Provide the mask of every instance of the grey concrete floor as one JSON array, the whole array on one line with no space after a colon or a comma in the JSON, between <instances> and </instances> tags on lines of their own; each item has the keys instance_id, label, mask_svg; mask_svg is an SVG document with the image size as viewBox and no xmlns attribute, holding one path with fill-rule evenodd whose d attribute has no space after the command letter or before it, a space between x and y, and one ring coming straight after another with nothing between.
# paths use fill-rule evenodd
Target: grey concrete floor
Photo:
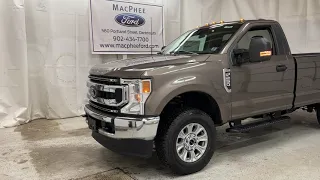
<instances>
[{"instance_id":1,"label":"grey concrete floor","mask_svg":"<svg viewBox=\"0 0 320 180\"><path fill-rule=\"evenodd\" d=\"M221 180L226 179L306 179L311 180L320 178L320 129L314 114L299 111L292 114L292 121L242 134L232 134L224 132L227 126L218 127L218 148L207 167L201 172L186 176L176 176L160 164L155 155L149 159L121 156L104 148L92 139L83 118L79 118L56 120L37 120L22 126L6 129L0 129L0 180L13 179L65 179L92 180L153 179L215 179Z\"/></svg>"}]
</instances>

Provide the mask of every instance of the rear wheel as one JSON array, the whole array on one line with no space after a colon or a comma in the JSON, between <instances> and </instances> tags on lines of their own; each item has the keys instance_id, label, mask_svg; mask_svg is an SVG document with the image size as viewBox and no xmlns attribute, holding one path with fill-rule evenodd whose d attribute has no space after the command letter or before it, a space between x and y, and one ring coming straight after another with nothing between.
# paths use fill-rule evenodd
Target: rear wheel
<instances>
[{"instance_id":1,"label":"rear wheel","mask_svg":"<svg viewBox=\"0 0 320 180\"><path fill-rule=\"evenodd\" d=\"M213 121L210 116L203 112L197 109L189 109L185 110L181 110L175 115L166 119L161 120L166 122L160 124L158 134L156 140L156 150L160 160L177 174L190 174L201 170L207 165L211 158L214 152L215 146L215 141L216 133Z\"/></svg>"}]
</instances>

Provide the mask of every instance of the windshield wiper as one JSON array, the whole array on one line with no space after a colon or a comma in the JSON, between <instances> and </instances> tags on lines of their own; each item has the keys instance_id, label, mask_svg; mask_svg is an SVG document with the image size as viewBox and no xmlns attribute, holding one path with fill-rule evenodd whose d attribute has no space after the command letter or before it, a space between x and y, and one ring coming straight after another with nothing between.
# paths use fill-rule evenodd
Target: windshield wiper
<instances>
[{"instance_id":1,"label":"windshield wiper","mask_svg":"<svg viewBox=\"0 0 320 180\"><path fill-rule=\"evenodd\" d=\"M188 51L181 50L174 52L175 51L171 51L170 54L180 54L184 53L188 54L199 55L198 53Z\"/></svg>"}]
</instances>

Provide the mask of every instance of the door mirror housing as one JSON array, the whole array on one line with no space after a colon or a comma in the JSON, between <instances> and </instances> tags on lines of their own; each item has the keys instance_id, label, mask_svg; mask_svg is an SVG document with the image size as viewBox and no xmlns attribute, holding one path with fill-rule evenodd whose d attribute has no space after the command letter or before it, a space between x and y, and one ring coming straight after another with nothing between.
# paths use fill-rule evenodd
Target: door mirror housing
<instances>
[{"instance_id":1,"label":"door mirror housing","mask_svg":"<svg viewBox=\"0 0 320 180\"><path fill-rule=\"evenodd\" d=\"M270 59L272 55L272 50L271 43L265 38L261 36L255 36L251 38L251 39L249 47L249 61L252 62L260 62L270 60Z\"/></svg>"},{"instance_id":2,"label":"door mirror housing","mask_svg":"<svg viewBox=\"0 0 320 180\"><path fill-rule=\"evenodd\" d=\"M245 51L244 49L234 49L233 52L234 57L232 58L233 60L233 64L236 66L240 66L243 62L244 64L244 58L243 58Z\"/></svg>"},{"instance_id":3,"label":"door mirror housing","mask_svg":"<svg viewBox=\"0 0 320 180\"><path fill-rule=\"evenodd\" d=\"M162 50L167 46L164 46L160 49Z\"/></svg>"},{"instance_id":4,"label":"door mirror housing","mask_svg":"<svg viewBox=\"0 0 320 180\"><path fill-rule=\"evenodd\" d=\"M231 59L233 59L233 63L235 66L239 66L244 63L248 62L248 55L249 53L247 49L234 49L233 52L234 57Z\"/></svg>"}]
</instances>

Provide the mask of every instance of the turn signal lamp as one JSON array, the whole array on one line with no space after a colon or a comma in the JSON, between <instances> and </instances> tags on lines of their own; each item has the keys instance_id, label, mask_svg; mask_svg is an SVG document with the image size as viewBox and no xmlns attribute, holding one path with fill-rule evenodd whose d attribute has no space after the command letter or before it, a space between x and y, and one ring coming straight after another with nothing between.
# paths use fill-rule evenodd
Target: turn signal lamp
<instances>
[{"instance_id":1,"label":"turn signal lamp","mask_svg":"<svg viewBox=\"0 0 320 180\"><path fill-rule=\"evenodd\" d=\"M221 24L225 22L223 21L222 19L220 22Z\"/></svg>"},{"instance_id":2,"label":"turn signal lamp","mask_svg":"<svg viewBox=\"0 0 320 180\"><path fill-rule=\"evenodd\" d=\"M242 19L241 17L240 22L242 22L243 24L244 20L243 17Z\"/></svg>"},{"instance_id":3,"label":"turn signal lamp","mask_svg":"<svg viewBox=\"0 0 320 180\"><path fill-rule=\"evenodd\" d=\"M206 23L205 26L208 26L209 24L210 23Z\"/></svg>"},{"instance_id":4,"label":"turn signal lamp","mask_svg":"<svg viewBox=\"0 0 320 180\"><path fill-rule=\"evenodd\" d=\"M148 80L144 81L142 81L142 92L145 93L150 93L151 91L151 82Z\"/></svg>"},{"instance_id":5,"label":"turn signal lamp","mask_svg":"<svg viewBox=\"0 0 320 180\"><path fill-rule=\"evenodd\" d=\"M213 25L217 23L215 22L214 20L212 23Z\"/></svg>"}]
</instances>

